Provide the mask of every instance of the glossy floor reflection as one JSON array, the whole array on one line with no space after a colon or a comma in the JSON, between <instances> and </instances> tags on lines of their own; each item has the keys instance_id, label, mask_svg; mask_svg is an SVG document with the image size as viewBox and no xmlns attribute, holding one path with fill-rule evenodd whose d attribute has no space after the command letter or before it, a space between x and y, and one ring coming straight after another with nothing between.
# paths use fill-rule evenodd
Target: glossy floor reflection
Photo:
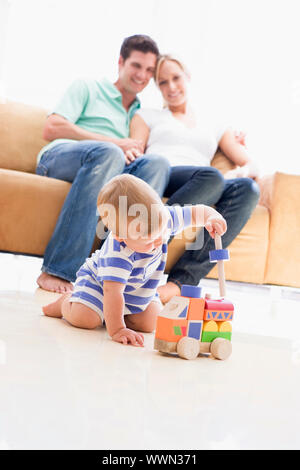
<instances>
[{"instance_id":1,"label":"glossy floor reflection","mask_svg":"<svg viewBox=\"0 0 300 470\"><path fill-rule=\"evenodd\" d=\"M235 306L233 354L227 361L223 362L204 357L191 361L161 355L153 350L153 334L145 334L145 348L125 346L112 342L104 329L89 331L77 329L62 320L47 318L42 315L41 306L57 296L37 289L34 283L39 271L42 260L1 254L0 301L0 448L5 449L269 449L300 448L299 426L300 422L299 396L300 392L300 290L262 287L227 282L227 294ZM202 284L205 292L218 293L216 281L204 280Z\"/></svg>"}]
</instances>

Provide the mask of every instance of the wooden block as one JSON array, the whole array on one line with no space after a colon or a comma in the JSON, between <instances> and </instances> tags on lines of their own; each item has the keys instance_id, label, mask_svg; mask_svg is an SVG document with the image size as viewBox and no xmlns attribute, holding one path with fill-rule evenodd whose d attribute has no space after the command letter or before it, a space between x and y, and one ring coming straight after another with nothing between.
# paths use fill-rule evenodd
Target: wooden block
<instances>
[{"instance_id":1,"label":"wooden block","mask_svg":"<svg viewBox=\"0 0 300 470\"><path fill-rule=\"evenodd\" d=\"M227 332L211 331L203 331L202 335L201 342L212 342L214 339L219 337L222 338L226 339L230 341L231 339L231 332Z\"/></svg>"},{"instance_id":2,"label":"wooden block","mask_svg":"<svg viewBox=\"0 0 300 470\"><path fill-rule=\"evenodd\" d=\"M210 352L211 350L211 355L217 359L222 360L226 360L231 354L232 350L232 346L231 342L219 337L220 338L217 338L212 342Z\"/></svg>"},{"instance_id":3,"label":"wooden block","mask_svg":"<svg viewBox=\"0 0 300 470\"><path fill-rule=\"evenodd\" d=\"M225 321L232 320L233 318L233 311L210 310L206 309L204 311L203 319L206 320L213 320L218 322L221 321Z\"/></svg>"},{"instance_id":4,"label":"wooden block","mask_svg":"<svg viewBox=\"0 0 300 470\"><path fill-rule=\"evenodd\" d=\"M211 343L212 342L202 342L201 340L200 345L200 353L205 354L210 353Z\"/></svg>"},{"instance_id":5,"label":"wooden block","mask_svg":"<svg viewBox=\"0 0 300 470\"><path fill-rule=\"evenodd\" d=\"M189 298L187 298L179 296L174 296L164 307L160 313L160 316L170 318L187 318L187 316L189 305Z\"/></svg>"},{"instance_id":6,"label":"wooden block","mask_svg":"<svg viewBox=\"0 0 300 470\"><path fill-rule=\"evenodd\" d=\"M180 326L175 325L174 327L173 325L173 331L176 336L182 336L183 334L183 333Z\"/></svg>"},{"instance_id":7,"label":"wooden block","mask_svg":"<svg viewBox=\"0 0 300 470\"><path fill-rule=\"evenodd\" d=\"M205 302L205 308L211 310L234 310L233 304L229 300L221 298L217 298L219 299L206 299Z\"/></svg>"},{"instance_id":8,"label":"wooden block","mask_svg":"<svg viewBox=\"0 0 300 470\"><path fill-rule=\"evenodd\" d=\"M169 342L156 338L155 337L154 345L154 349L155 349L162 352L171 353L176 353L177 351L177 342Z\"/></svg>"},{"instance_id":9,"label":"wooden block","mask_svg":"<svg viewBox=\"0 0 300 470\"><path fill-rule=\"evenodd\" d=\"M218 330L220 332L232 332L232 323L228 321L220 321L222 322L217 322Z\"/></svg>"},{"instance_id":10,"label":"wooden block","mask_svg":"<svg viewBox=\"0 0 300 470\"><path fill-rule=\"evenodd\" d=\"M216 322L212 320L208 320L210 321L204 321L203 324L203 331L214 331L214 332L218 331L218 326Z\"/></svg>"},{"instance_id":11,"label":"wooden block","mask_svg":"<svg viewBox=\"0 0 300 470\"><path fill-rule=\"evenodd\" d=\"M222 298L220 299L206 299L205 302L205 310L216 311L223 311L227 312L234 311L234 307L232 303L228 300Z\"/></svg>"},{"instance_id":12,"label":"wooden block","mask_svg":"<svg viewBox=\"0 0 300 470\"><path fill-rule=\"evenodd\" d=\"M194 338L188 337L186 336L179 341L177 345L177 351L179 356L184 359L191 360L195 359L199 354L200 350L200 343Z\"/></svg>"},{"instance_id":13,"label":"wooden block","mask_svg":"<svg viewBox=\"0 0 300 470\"><path fill-rule=\"evenodd\" d=\"M216 262L220 260L229 260L229 253L227 249L217 249L213 250L210 250L209 252L209 256L210 262Z\"/></svg>"},{"instance_id":14,"label":"wooden block","mask_svg":"<svg viewBox=\"0 0 300 470\"><path fill-rule=\"evenodd\" d=\"M204 309L205 301L203 298L190 298L189 301L188 320L194 320L198 321L203 320Z\"/></svg>"},{"instance_id":15,"label":"wooden block","mask_svg":"<svg viewBox=\"0 0 300 470\"><path fill-rule=\"evenodd\" d=\"M162 316L158 316L157 319L155 338L157 338L166 341L172 342L176 342L183 336L185 336L186 332L187 325L188 323L186 319L175 318L175 319L171 318L167 318Z\"/></svg>"},{"instance_id":16,"label":"wooden block","mask_svg":"<svg viewBox=\"0 0 300 470\"><path fill-rule=\"evenodd\" d=\"M199 340L201 339L203 324L203 322L201 321L188 321L188 331L187 336L194 339Z\"/></svg>"}]
</instances>

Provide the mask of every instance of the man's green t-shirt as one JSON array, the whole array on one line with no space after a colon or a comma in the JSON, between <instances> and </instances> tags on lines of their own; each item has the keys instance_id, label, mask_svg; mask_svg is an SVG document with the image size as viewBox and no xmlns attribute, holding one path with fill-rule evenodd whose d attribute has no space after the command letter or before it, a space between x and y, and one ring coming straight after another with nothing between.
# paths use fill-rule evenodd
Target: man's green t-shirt
<instances>
[{"instance_id":1,"label":"man's green t-shirt","mask_svg":"<svg viewBox=\"0 0 300 470\"><path fill-rule=\"evenodd\" d=\"M128 138L130 121L136 111L140 106L140 100L136 98L127 112L122 104L122 96L118 89L108 79L103 79L99 81L95 80L75 80L68 89L59 103L53 110L51 114L55 113L62 116L73 123L88 131L101 134L114 138ZM75 140L65 139L56 139L41 149L37 158L38 163L43 153L58 144L66 142L76 142Z\"/></svg>"}]
</instances>

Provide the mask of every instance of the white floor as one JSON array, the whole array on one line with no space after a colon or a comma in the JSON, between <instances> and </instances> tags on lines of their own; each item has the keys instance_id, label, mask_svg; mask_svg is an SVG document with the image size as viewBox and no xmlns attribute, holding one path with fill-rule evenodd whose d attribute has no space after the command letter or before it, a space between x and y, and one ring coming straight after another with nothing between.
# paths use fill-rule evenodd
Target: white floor
<instances>
[{"instance_id":1,"label":"white floor","mask_svg":"<svg viewBox=\"0 0 300 470\"><path fill-rule=\"evenodd\" d=\"M263 287L227 282L227 297L235 304L235 312L232 356L224 362L205 357L190 361L164 356L153 350L153 334L146 335L145 348L136 348L112 342L104 329L89 331L76 329L62 320L43 317L41 307L57 295L36 290L35 281L41 266L41 259L4 254L0 254L0 449L266 449L300 449L300 443L300 310L300 290L276 287ZM218 293L217 281L205 280L202 284L205 292Z\"/></svg>"}]
</instances>

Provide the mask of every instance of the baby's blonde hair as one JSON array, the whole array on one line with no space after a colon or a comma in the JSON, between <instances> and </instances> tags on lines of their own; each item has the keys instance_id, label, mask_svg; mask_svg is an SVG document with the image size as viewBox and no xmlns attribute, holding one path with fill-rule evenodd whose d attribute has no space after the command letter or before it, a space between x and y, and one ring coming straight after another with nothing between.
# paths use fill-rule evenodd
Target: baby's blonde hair
<instances>
[{"instance_id":1,"label":"baby's blonde hair","mask_svg":"<svg viewBox=\"0 0 300 470\"><path fill-rule=\"evenodd\" d=\"M124 174L115 177L105 184L99 193L97 203L99 214L105 226L117 236L123 238L133 238L128 235L128 231L127 222L137 221L136 212L140 213L142 218L139 222L139 227L138 234L144 236L148 236L160 229L163 223L166 219L166 211L160 198L156 192L146 183L142 180L132 175Z\"/></svg>"}]
</instances>

